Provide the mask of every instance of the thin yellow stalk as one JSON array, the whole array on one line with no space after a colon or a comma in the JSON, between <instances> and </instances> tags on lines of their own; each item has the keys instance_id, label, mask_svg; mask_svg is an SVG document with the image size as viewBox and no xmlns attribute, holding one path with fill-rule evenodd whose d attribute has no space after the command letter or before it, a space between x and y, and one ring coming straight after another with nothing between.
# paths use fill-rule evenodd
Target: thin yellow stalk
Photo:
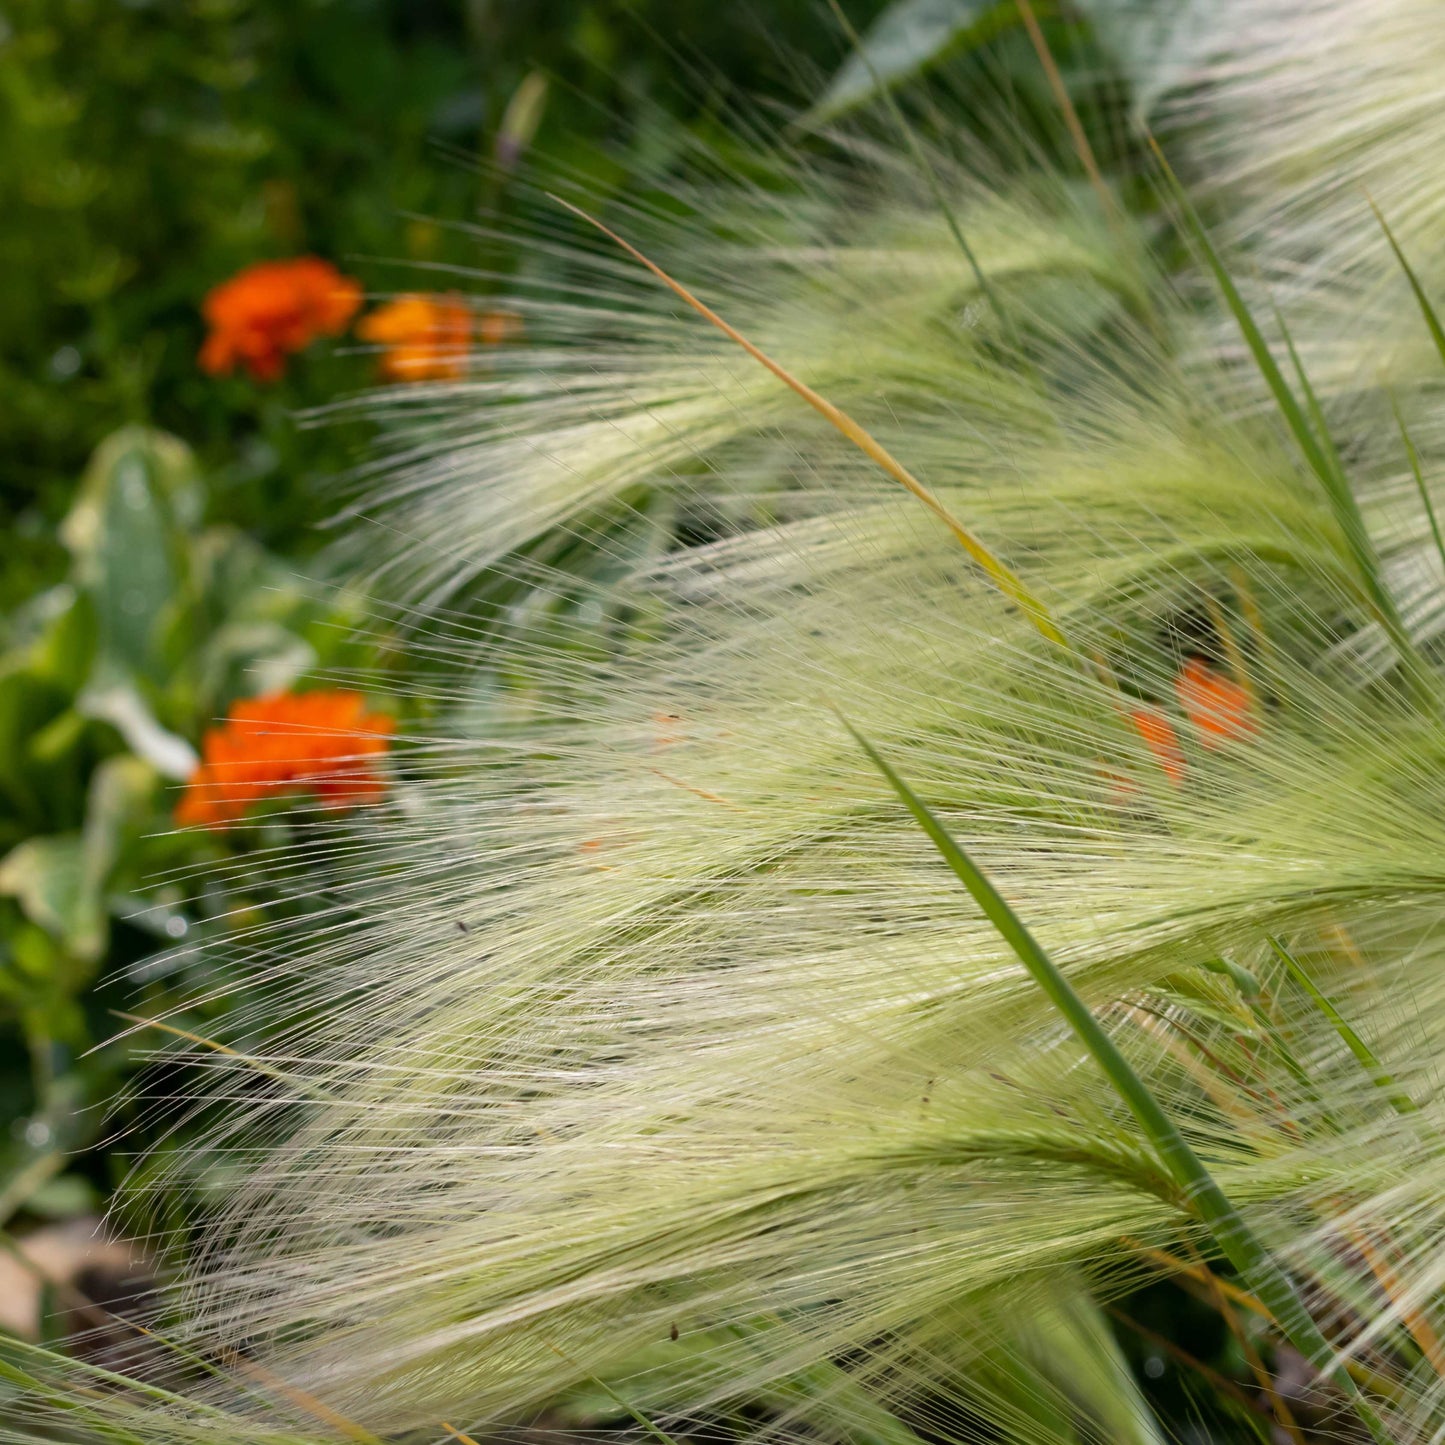
<instances>
[{"instance_id":1,"label":"thin yellow stalk","mask_svg":"<svg viewBox=\"0 0 1445 1445\"><path fill-rule=\"evenodd\" d=\"M1202 1264L1197 1264L1158 1248L1146 1245L1130 1236L1123 1236L1121 1242L1144 1258L1171 1272L1187 1277L1209 1288L1218 1290L1222 1295L1254 1313L1271 1325L1278 1325L1272 1314L1256 1296L1227 1280L1220 1278Z\"/></svg>"},{"instance_id":2,"label":"thin yellow stalk","mask_svg":"<svg viewBox=\"0 0 1445 1445\"><path fill-rule=\"evenodd\" d=\"M1075 149L1107 216L1113 219L1115 212L1114 199L1108 188L1048 44L1029 0L1016 0L1017 7L1063 116Z\"/></svg>"},{"instance_id":3,"label":"thin yellow stalk","mask_svg":"<svg viewBox=\"0 0 1445 1445\"><path fill-rule=\"evenodd\" d=\"M669 784L692 794L704 800L738 811L745 811L741 806L720 795L685 782L654 766L649 771Z\"/></svg>"},{"instance_id":4,"label":"thin yellow stalk","mask_svg":"<svg viewBox=\"0 0 1445 1445\"><path fill-rule=\"evenodd\" d=\"M1445 1348L1430 1323L1419 1310L1404 1304L1406 1287L1386 1257L1377 1250L1367 1234L1362 1230L1347 1227L1343 1233L1359 1251L1385 1294L1400 1313L1400 1317L1411 1337L1438 1377L1445 1378Z\"/></svg>"},{"instance_id":5,"label":"thin yellow stalk","mask_svg":"<svg viewBox=\"0 0 1445 1445\"><path fill-rule=\"evenodd\" d=\"M228 1352L227 1364L232 1368L251 1377L319 1421L329 1426L360 1445L382 1445L381 1439L331 1408L308 1392L281 1379L262 1366L233 1352Z\"/></svg>"},{"instance_id":6,"label":"thin yellow stalk","mask_svg":"<svg viewBox=\"0 0 1445 1445\"><path fill-rule=\"evenodd\" d=\"M477 1445L477 1442L468 1435L456 1429L447 1422L441 1421L441 1428L454 1438L462 1443L462 1445Z\"/></svg>"},{"instance_id":7,"label":"thin yellow stalk","mask_svg":"<svg viewBox=\"0 0 1445 1445\"><path fill-rule=\"evenodd\" d=\"M336 1102L330 1095L302 1080L298 1080L271 1065L222 1043L158 1020L144 1018L123 1011L111 1009L112 1016L140 1026L154 1029L238 1060L262 1074L298 1091L317 1102Z\"/></svg>"},{"instance_id":8,"label":"thin yellow stalk","mask_svg":"<svg viewBox=\"0 0 1445 1445\"><path fill-rule=\"evenodd\" d=\"M1024 611L1037 630L1051 642L1066 646L1066 639L1040 600L1034 596L1017 575L945 507L942 502L857 421L791 373L633 245L579 207L555 195L550 198L602 233L659 279L683 301L788 386L864 454L938 517L995 585Z\"/></svg>"},{"instance_id":9,"label":"thin yellow stalk","mask_svg":"<svg viewBox=\"0 0 1445 1445\"><path fill-rule=\"evenodd\" d=\"M1267 1398L1279 1425L1297 1445L1307 1445L1302 1432L1283 1398L1276 1389L1274 1381L1248 1334L1241 1324L1225 1293L1217 1276L1200 1260L1200 1266L1212 1303L1237 1341L1260 1388Z\"/></svg>"},{"instance_id":10,"label":"thin yellow stalk","mask_svg":"<svg viewBox=\"0 0 1445 1445\"><path fill-rule=\"evenodd\" d=\"M1232 1398L1246 1411L1253 1413L1255 1404L1238 1385L1163 1335L1148 1328L1115 1306L1105 1306L1108 1313L1148 1342L1167 1353L1187 1368L1197 1373L1217 1391Z\"/></svg>"}]
</instances>

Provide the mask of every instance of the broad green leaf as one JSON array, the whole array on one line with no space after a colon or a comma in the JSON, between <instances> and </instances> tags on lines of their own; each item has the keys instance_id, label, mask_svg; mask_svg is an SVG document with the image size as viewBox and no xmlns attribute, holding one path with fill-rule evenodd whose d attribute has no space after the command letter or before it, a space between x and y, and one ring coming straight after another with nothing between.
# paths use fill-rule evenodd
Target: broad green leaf
<instances>
[{"instance_id":1,"label":"broad green leaf","mask_svg":"<svg viewBox=\"0 0 1445 1445\"><path fill-rule=\"evenodd\" d=\"M100 624L102 651L131 669L144 672L154 660L158 623L180 587L186 572L183 543L185 530L193 522L197 506L188 449L174 439L139 428L129 428L108 439L98 448L82 482L76 503L62 526L62 537L74 556L76 580L92 595Z\"/></svg>"},{"instance_id":2,"label":"broad green leaf","mask_svg":"<svg viewBox=\"0 0 1445 1445\"><path fill-rule=\"evenodd\" d=\"M122 755L104 761L92 775L85 826L81 832L32 837L15 846L0 862L0 893L14 897L28 918L65 946L70 955L92 963L102 955L107 937L105 885L119 857L124 831L147 809L157 779L153 770L139 758Z\"/></svg>"},{"instance_id":3,"label":"broad green leaf","mask_svg":"<svg viewBox=\"0 0 1445 1445\"><path fill-rule=\"evenodd\" d=\"M269 693L290 688L302 674L317 666L317 654L308 642L277 622L261 620L230 622L215 630L198 661L197 690L204 720L221 709L224 700L240 695Z\"/></svg>"},{"instance_id":4,"label":"broad green leaf","mask_svg":"<svg viewBox=\"0 0 1445 1445\"><path fill-rule=\"evenodd\" d=\"M156 770L140 757L120 755L108 759L96 768L91 778L83 836L87 885L100 897L105 885L122 854L124 836L147 816L158 780Z\"/></svg>"},{"instance_id":5,"label":"broad green leaf","mask_svg":"<svg viewBox=\"0 0 1445 1445\"><path fill-rule=\"evenodd\" d=\"M106 937L106 920L98 891L87 887L84 838L78 832L30 838L16 846L0 862L0 892L14 898L29 919L68 947L70 952L89 961L100 957Z\"/></svg>"},{"instance_id":6,"label":"broad green leaf","mask_svg":"<svg viewBox=\"0 0 1445 1445\"><path fill-rule=\"evenodd\" d=\"M93 605L87 595L68 581L42 591L31 598L7 620L12 641L11 657L23 657L29 668L72 692L79 689L88 673L95 654L97 624Z\"/></svg>"},{"instance_id":7,"label":"broad green leaf","mask_svg":"<svg viewBox=\"0 0 1445 1445\"><path fill-rule=\"evenodd\" d=\"M132 681L118 672L107 670L82 692L76 703L77 711L87 717L106 722L115 727L131 750L164 777L179 780L188 778L200 760L189 742L161 725Z\"/></svg>"},{"instance_id":8,"label":"broad green leaf","mask_svg":"<svg viewBox=\"0 0 1445 1445\"><path fill-rule=\"evenodd\" d=\"M178 526L188 530L199 521L203 498L190 448L179 439L161 431L136 426L123 428L104 439L95 450L78 487L72 507L61 526L61 538L80 564L102 544L104 498L113 486L116 471L126 457L137 457L147 469L152 482L165 499Z\"/></svg>"},{"instance_id":9,"label":"broad green leaf","mask_svg":"<svg viewBox=\"0 0 1445 1445\"><path fill-rule=\"evenodd\" d=\"M1012 0L896 0L862 37L861 48L849 57L803 122L809 125L823 124L874 98L881 88L891 88L927 70L949 56L983 44L1019 22L1019 12Z\"/></svg>"},{"instance_id":10,"label":"broad green leaf","mask_svg":"<svg viewBox=\"0 0 1445 1445\"><path fill-rule=\"evenodd\" d=\"M56 614L32 648L32 667L72 691L80 690L94 661L98 636L98 624L93 603L88 595L78 592L68 585L53 590L69 600L69 604Z\"/></svg>"}]
</instances>

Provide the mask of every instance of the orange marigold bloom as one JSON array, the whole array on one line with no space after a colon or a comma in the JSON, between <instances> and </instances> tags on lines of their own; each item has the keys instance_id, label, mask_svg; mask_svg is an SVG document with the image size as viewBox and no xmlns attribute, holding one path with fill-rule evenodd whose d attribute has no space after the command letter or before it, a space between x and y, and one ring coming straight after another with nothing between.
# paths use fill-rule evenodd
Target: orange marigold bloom
<instances>
[{"instance_id":1,"label":"orange marigold bloom","mask_svg":"<svg viewBox=\"0 0 1445 1445\"><path fill-rule=\"evenodd\" d=\"M1130 711L1129 718L1142 740L1159 763L1168 781L1176 786L1183 782L1185 771L1183 754L1173 725L1163 711L1150 707L1143 707Z\"/></svg>"},{"instance_id":2,"label":"orange marigold bloom","mask_svg":"<svg viewBox=\"0 0 1445 1445\"><path fill-rule=\"evenodd\" d=\"M484 313L479 317L477 325L478 336L484 345L495 346L520 337L523 331L523 318L514 312L499 310Z\"/></svg>"},{"instance_id":3,"label":"orange marigold bloom","mask_svg":"<svg viewBox=\"0 0 1445 1445\"><path fill-rule=\"evenodd\" d=\"M260 262L246 268L208 293L202 309L210 330L199 356L199 365L210 374L231 373L240 364L258 381L274 381L283 374L287 356L303 350L319 335L340 335L362 303L361 285L321 258L302 257L289 260Z\"/></svg>"},{"instance_id":4,"label":"orange marigold bloom","mask_svg":"<svg viewBox=\"0 0 1445 1445\"><path fill-rule=\"evenodd\" d=\"M1208 748L1218 748L1228 741L1252 737L1258 730L1250 694L1240 683L1219 672L1203 659L1197 657L1188 659L1175 678L1175 691L1181 708L1198 733L1201 743Z\"/></svg>"},{"instance_id":5,"label":"orange marigold bloom","mask_svg":"<svg viewBox=\"0 0 1445 1445\"><path fill-rule=\"evenodd\" d=\"M472 312L457 295L436 296L405 294L371 312L357 325L357 336L386 348L381 360L381 374L389 380L414 381L457 379L466 375L474 324Z\"/></svg>"},{"instance_id":6,"label":"orange marigold bloom","mask_svg":"<svg viewBox=\"0 0 1445 1445\"><path fill-rule=\"evenodd\" d=\"M394 721L385 715L367 712L363 696L346 690L323 690L301 694L277 693L236 703L224 724L207 729L202 742L202 761L189 780L175 813L177 824L223 827L241 817L254 803L280 795L308 792L329 808L345 808L376 799L386 788L375 762L388 750Z\"/></svg>"}]
</instances>

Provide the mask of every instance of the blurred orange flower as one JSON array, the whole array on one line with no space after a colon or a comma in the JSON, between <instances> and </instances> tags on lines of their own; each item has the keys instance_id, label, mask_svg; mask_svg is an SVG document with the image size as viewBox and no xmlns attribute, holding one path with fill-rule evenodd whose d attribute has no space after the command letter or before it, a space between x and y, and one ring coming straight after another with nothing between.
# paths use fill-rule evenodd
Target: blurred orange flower
<instances>
[{"instance_id":1,"label":"blurred orange flower","mask_svg":"<svg viewBox=\"0 0 1445 1445\"><path fill-rule=\"evenodd\" d=\"M1150 707L1142 707L1129 712L1129 718L1140 737L1159 763L1168 781L1176 786L1183 782L1185 771L1184 759L1174 727L1167 716L1160 710Z\"/></svg>"},{"instance_id":2,"label":"blurred orange flower","mask_svg":"<svg viewBox=\"0 0 1445 1445\"><path fill-rule=\"evenodd\" d=\"M340 335L362 303L361 285L321 258L302 257L283 261L266 261L249 266L209 292L202 309L210 330L199 356L199 364L208 374L229 374L240 364L258 381L274 381L283 374L287 356L301 351L320 335Z\"/></svg>"},{"instance_id":3,"label":"blurred orange flower","mask_svg":"<svg viewBox=\"0 0 1445 1445\"><path fill-rule=\"evenodd\" d=\"M1201 658L1189 658L1175 678L1175 691L1181 708L1198 733L1202 744L1209 749L1218 748L1227 741L1251 737L1258 732L1250 692L1238 682L1217 671Z\"/></svg>"},{"instance_id":4,"label":"blurred orange flower","mask_svg":"<svg viewBox=\"0 0 1445 1445\"><path fill-rule=\"evenodd\" d=\"M381 374L389 380L412 381L456 379L465 376L473 330L473 313L459 297L452 295L433 296L414 294L400 296L369 313L357 326L358 337L386 348L381 360Z\"/></svg>"},{"instance_id":5,"label":"blurred orange flower","mask_svg":"<svg viewBox=\"0 0 1445 1445\"><path fill-rule=\"evenodd\" d=\"M208 729L203 738L201 764L191 776L174 814L178 824L223 827L241 817L252 804L279 795L310 792L327 807L344 808L375 800L386 788L375 761L388 750L394 721L383 714L367 713L365 698L347 690L321 690L302 694L280 693L236 703L225 723Z\"/></svg>"},{"instance_id":6,"label":"blurred orange flower","mask_svg":"<svg viewBox=\"0 0 1445 1445\"><path fill-rule=\"evenodd\" d=\"M523 330L523 318L514 312L498 310L484 313L478 318L477 329L479 338L485 345L496 346L519 337Z\"/></svg>"}]
</instances>

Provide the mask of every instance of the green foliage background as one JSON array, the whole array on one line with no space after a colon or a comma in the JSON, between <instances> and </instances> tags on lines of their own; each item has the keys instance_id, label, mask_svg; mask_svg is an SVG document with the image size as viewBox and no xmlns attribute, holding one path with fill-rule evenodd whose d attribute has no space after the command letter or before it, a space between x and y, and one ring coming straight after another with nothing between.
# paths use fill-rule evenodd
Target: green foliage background
<instances>
[{"instance_id":1,"label":"green foliage background","mask_svg":"<svg viewBox=\"0 0 1445 1445\"><path fill-rule=\"evenodd\" d=\"M297 413L370 384L374 361L343 346L314 345L275 387L198 370L202 300L209 288L258 259L313 253L331 259L375 294L419 285L415 265L516 266L527 257L489 251L459 224L509 208L506 173L493 165L507 105L530 74L549 82L531 147L604 191L665 170L691 140L725 136L724 110L742 96L805 102L842 54L837 29L813 0L770 0L753 8L654 0L3 0L0 18L0 524L5 534L0 604L0 1227L94 1209L150 1137L139 1114L122 1115L123 1141L109 1147L104 1106L144 1053L144 1038L118 1040L117 1008L149 1016L199 994L210 998L179 1019L202 1034L214 1013L244 1006L247 987L207 951L204 976L186 945L277 914L287 881L246 858L282 839L276 820L219 836L169 822L186 753L236 698L354 664L383 665L382 644L351 641L355 603L312 582L333 480L365 454L369 431L359 420L303 428ZM861 22L880 7L852 6Z\"/></svg>"}]
</instances>

